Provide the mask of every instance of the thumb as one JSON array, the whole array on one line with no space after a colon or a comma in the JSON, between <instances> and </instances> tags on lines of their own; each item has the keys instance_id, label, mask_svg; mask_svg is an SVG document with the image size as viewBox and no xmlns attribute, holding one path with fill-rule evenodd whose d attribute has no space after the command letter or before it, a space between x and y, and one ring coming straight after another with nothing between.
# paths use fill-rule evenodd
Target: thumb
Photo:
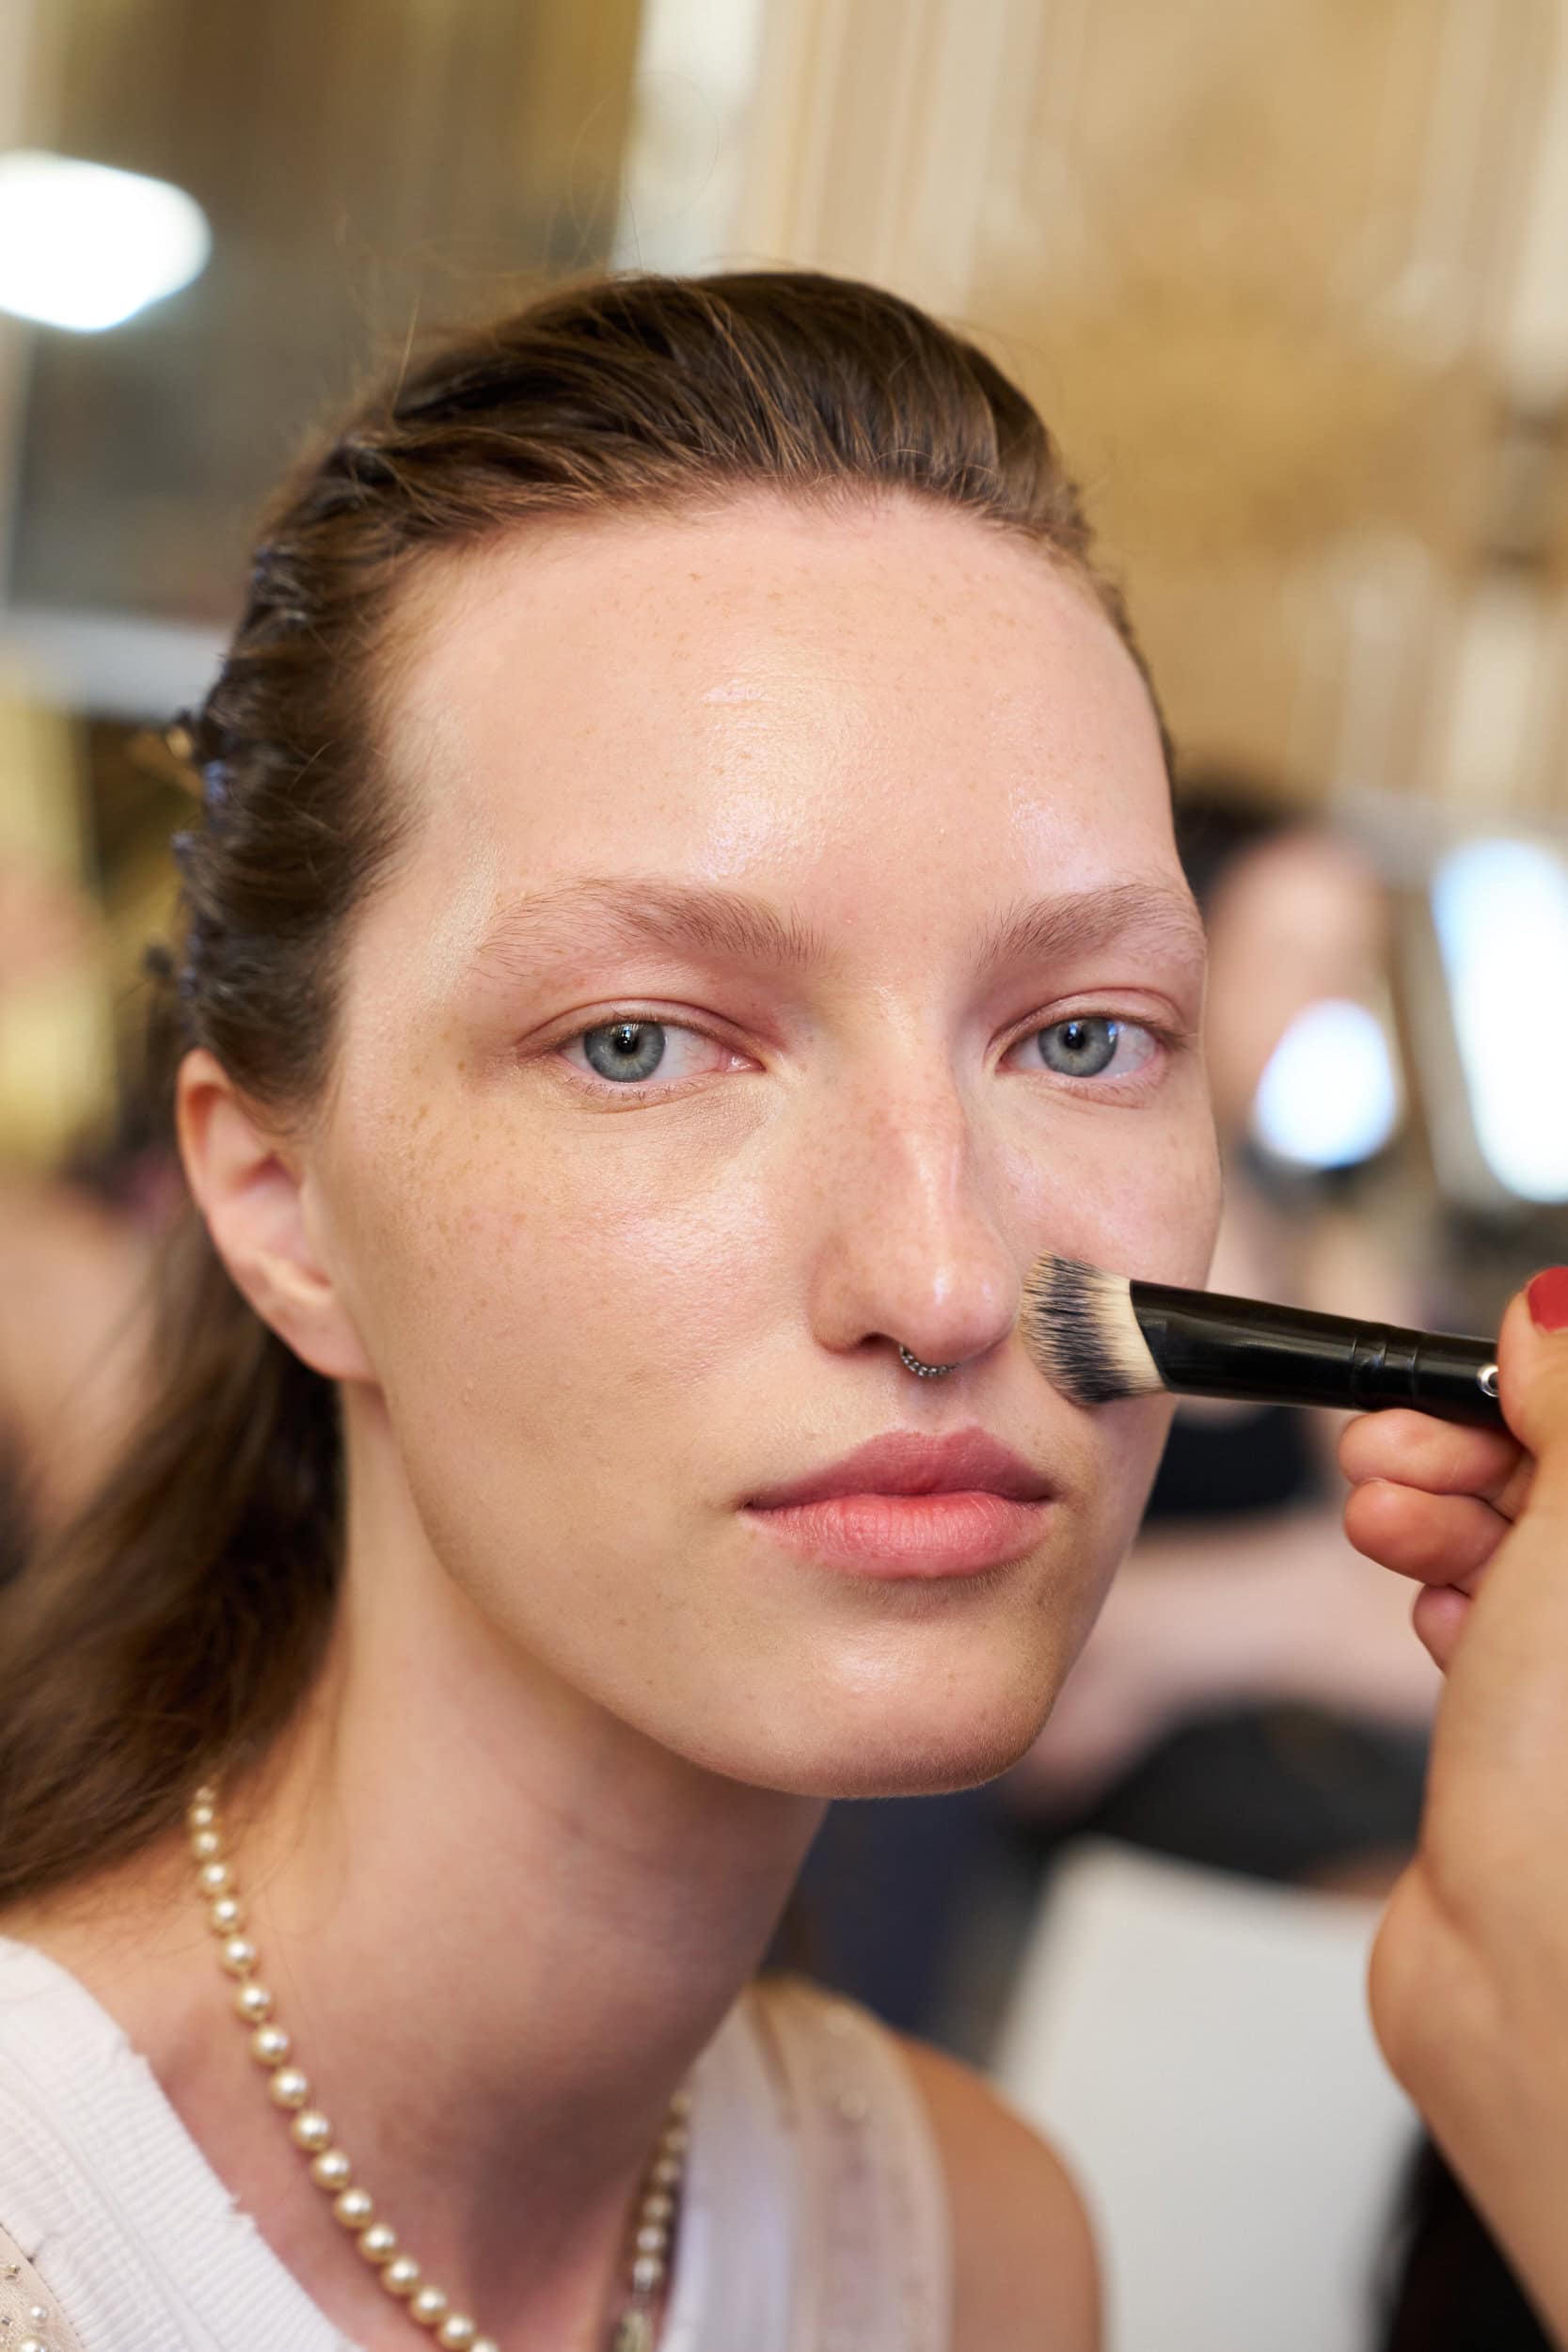
<instances>
[{"instance_id":1,"label":"thumb","mask_svg":"<svg viewBox=\"0 0 1568 2352\"><path fill-rule=\"evenodd\" d=\"M1536 1458L1539 1467L1532 1485L1532 1505L1555 1519L1568 1519L1568 1265L1542 1271L1509 1306L1498 1342L1499 1391L1505 1416L1513 1432Z\"/></svg>"}]
</instances>

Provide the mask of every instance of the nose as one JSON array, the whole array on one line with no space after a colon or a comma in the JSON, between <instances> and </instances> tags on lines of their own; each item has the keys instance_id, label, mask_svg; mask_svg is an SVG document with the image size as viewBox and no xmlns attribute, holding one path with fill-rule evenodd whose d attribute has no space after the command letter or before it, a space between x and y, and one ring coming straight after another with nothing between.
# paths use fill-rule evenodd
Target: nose
<instances>
[{"instance_id":1,"label":"nose","mask_svg":"<svg viewBox=\"0 0 1568 2352\"><path fill-rule=\"evenodd\" d=\"M970 1113L954 1083L892 1086L884 1074L876 1089L840 1093L832 1142L818 1156L817 1189L825 1212L810 1277L810 1311L815 1337L835 1353L882 1349L896 1362L899 1345L927 1366L958 1366L976 1360L1008 1338L1021 1302L1022 1270L1018 1253L1006 1241L998 1184Z\"/></svg>"}]
</instances>

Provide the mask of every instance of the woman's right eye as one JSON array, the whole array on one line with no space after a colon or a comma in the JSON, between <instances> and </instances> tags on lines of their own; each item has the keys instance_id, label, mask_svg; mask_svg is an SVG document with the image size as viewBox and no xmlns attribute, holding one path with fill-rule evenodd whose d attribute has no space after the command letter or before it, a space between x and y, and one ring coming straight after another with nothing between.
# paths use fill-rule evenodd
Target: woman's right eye
<instances>
[{"instance_id":1,"label":"woman's right eye","mask_svg":"<svg viewBox=\"0 0 1568 2352\"><path fill-rule=\"evenodd\" d=\"M586 1032L581 1040L584 1055L591 1068L603 1077L625 1082L641 1082L652 1076L666 1056L667 1033L663 1024L626 1021L607 1025Z\"/></svg>"},{"instance_id":2,"label":"woman's right eye","mask_svg":"<svg viewBox=\"0 0 1568 2352\"><path fill-rule=\"evenodd\" d=\"M639 1017L628 1017L598 1025L563 1042L562 1050L574 1066L615 1086L645 1086L657 1077L662 1083L676 1083L733 1066L739 1057L702 1033L681 1025Z\"/></svg>"}]
</instances>

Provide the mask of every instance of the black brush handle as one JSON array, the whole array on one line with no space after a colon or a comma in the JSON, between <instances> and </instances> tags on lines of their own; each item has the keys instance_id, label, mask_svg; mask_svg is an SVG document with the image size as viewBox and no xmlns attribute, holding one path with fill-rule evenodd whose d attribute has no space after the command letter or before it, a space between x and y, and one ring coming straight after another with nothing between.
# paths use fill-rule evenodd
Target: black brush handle
<instances>
[{"instance_id":1,"label":"black brush handle","mask_svg":"<svg viewBox=\"0 0 1568 2352\"><path fill-rule=\"evenodd\" d=\"M1433 1333L1219 1295L1133 1280L1129 1286L1132 1308L1166 1388L1178 1393L1364 1411L1404 1406L1451 1422L1505 1427L1497 1391L1496 1343L1463 1336Z\"/></svg>"}]
</instances>

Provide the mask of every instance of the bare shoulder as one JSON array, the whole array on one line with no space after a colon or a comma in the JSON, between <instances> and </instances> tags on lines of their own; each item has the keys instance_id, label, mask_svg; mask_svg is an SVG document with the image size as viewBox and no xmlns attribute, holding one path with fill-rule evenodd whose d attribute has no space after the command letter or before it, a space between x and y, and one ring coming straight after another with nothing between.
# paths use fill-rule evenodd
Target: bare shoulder
<instances>
[{"instance_id":1,"label":"bare shoulder","mask_svg":"<svg viewBox=\"0 0 1568 2352\"><path fill-rule=\"evenodd\" d=\"M1081 2195L1060 2157L971 2069L924 2044L904 2041L901 2045L931 2120L946 2175L952 2216L956 2295L953 2352L1097 2352L1101 2340L1098 2266L1091 2230Z\"/></svg>"}]
</instances>

